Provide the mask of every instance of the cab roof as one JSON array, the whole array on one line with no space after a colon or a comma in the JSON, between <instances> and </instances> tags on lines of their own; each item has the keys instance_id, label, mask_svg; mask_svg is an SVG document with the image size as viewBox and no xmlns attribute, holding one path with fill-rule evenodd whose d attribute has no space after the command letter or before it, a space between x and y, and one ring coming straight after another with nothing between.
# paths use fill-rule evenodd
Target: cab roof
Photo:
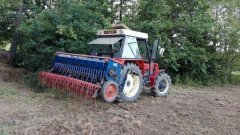
<instances>
[{"instance_id":1,"label":"cab roof","mask_svg":"<svg viewBox=\"0 0 240 135\"><path fill-rule=\"evenodd\" d=\"M146 33L135 31L132 30L125 25L123 24L113 24L111 27L111 29L105 30L99 30L97 34L99 36L130 36L142 39L148 39L148 34Z\"/></svg>"}]
</instances>

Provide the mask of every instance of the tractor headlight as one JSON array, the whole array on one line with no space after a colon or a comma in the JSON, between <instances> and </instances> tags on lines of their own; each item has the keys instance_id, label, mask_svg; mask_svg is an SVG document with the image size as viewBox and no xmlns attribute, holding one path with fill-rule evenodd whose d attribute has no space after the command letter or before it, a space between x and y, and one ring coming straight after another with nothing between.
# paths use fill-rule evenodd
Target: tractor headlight
<instances>
[{"instance_id":1,"label":"tractor headlight","mask_svg":"<svg viewBox=\"0 0 240 135\"><path fill-rule=\"evenodd\" d=\"M117 76L117 74L116 69L110 69L108 74L110 74L108 75L114 78L118 77Z\"/></svg>"}]
</instances>

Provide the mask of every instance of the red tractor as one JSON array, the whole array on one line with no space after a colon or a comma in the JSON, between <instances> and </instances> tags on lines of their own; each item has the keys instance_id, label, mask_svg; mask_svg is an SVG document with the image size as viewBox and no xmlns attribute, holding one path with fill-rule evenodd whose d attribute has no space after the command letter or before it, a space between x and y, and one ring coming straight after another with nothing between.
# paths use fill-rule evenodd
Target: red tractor
<instances>
[{"instance_id":1,"label":"red tractor","mask_svg":"<svg viewBox=\"0 0 240 135\"><path fill-rule=\"evenodd\" d=\"M40 72L39 76L41 84L46 86L64 90L77 95L85 95L88 97L95 98L100 95L106 102L110 103L116 100L122 102L132 102L137 100L142 92L144 86L145 87L150 88L151 92L156 96L167 96L168 93L171 86L171 79L161 68L160 70L158 63L154 62L159 52L160 52L159 41L155 40L151 48L148 45L148 34L130 30L130 29L123 25L115 25L109 30L102 30L98 31L98 38L88 44L94 48L90 55L86 55L65 53L57 53L54 61L52 70L48 72Z\"/></svg>"}]
</instances>

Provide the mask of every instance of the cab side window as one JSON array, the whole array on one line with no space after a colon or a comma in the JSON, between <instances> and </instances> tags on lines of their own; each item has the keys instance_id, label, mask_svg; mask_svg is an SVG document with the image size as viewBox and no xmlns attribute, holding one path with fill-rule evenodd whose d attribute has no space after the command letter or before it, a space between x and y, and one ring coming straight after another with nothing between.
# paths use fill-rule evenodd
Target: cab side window
<instances>
[{"instance_id":1,"label":"cab side window","mask_svg":"<svg viewBox=\"0 0 240 135\"><path fill-rule=\"evenodd\" d=\"M144 60L147 60L148 58L148 54L147 50L146 46L147 48L146 41L142 40L138 40L140 39L137 40L140 52L141 56Z\"/></svg>"}]
</instances>

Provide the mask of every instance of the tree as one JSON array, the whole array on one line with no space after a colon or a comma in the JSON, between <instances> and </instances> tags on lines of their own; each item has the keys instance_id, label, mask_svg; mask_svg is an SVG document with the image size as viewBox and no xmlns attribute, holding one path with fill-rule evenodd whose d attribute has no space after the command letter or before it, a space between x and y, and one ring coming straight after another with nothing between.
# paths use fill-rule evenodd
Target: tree
<instances>
[{"instance_id":1,"label":"tree","mask_svg":"<svg viewBox=\"0 0 240 135\"><path fill-rule=\"evenodd\" d=\"M184 78L191 78L198 81L203 82L207 79L205 78L213 75L209 70L209 60L212 59L208 57L211 52L209 45L212 39L209 33L212 33L211 29L213 25L211 17L208 13L210 3L206 0L200 1L196 0L190 1L184 0L180 1L176 0L154 0L150 1L142 0L140 3L140 8L137 21L138 25L135 24L136 28L149 33L151 38L158 38L162 40L162 47L166 47L165 57L159 59L160 64L162 68L165 68L174 75L173 77L176 82L179 78L176 77L179 76L182 81L187 80Z\"/></svg>"},{"instance_id":2,"label":"tree","mask_svg":"<svg viewBox=\"0 0 240 135\"><path fill-rule=\"evenodd\" d=\"M20 4L19 1L9 0L1 0L0 3L0 46L6 45L4 44L7 42L9 42L15 30L14 24L15 20L16 12Z\"/></svg>"},{"instance_id":3,"label":"tree","mask_svg":"<svg viewBox=\"0 0 240 135\"><path fill-rule=\"evenodd\" d=\"M240 55L239 51L240 47L240 38L239 40L240 34L240 29L239 22L240 24L239 15L239 8L240 4L239 1L227 1L224 0L220 1L215 1L213 4L213 10L215 21L214 31L215 31L214 37L215 37L213 44L218 52L220 53L222 58L222 62L221 66L223 71L223 77L228 79L225 81L229 81L231 79L232 71L236 69L237 63L239 62L238 59Z\"/></svg>"},{"instance_id":4,"label":"tree","mask_svg":"<svg viewBox=\"0 0 240 135\"><path fill-rule=\"evenodd\" d=\"M107 27L112 23L125 23L132 29L149 33L151 42L156 38L161 39L161 46L167 49L164 56L158 59L161 67L167 69L172 75L174 81L185 82L192 80L195 82L205 84L211 81L216 81L227 82L231 77L231 71L238 70L239 62L240 43L239 39L240 33L240 4L239 0L217 0L213 1L203 0L180 0L86 0L0 0L0 47L10 42L12 43L10 51L12 56L17 56L17 64L33 71L35 71L42 67L47 68L56 51L61 51L77 53L86 53L90 50L86 43L95 37L95 33L98 29ZM15 57L11 57L11 64L14 58Z\"/></svg>"},{"instance_id":5,"label":"tree","mask_svg":"<svg viewBox=\"0 0 240 135\"><path fill-rule=\"evenodd\" d=\"M138 10L138 6L139 0L111 0L112 8L112 10L114 14L113 18L113 22L119 23L127 21L134 21L134 17L137 15Z\"/></svg>"},{"instance_id":6,"label":"tree","mask_svg":"<svg viewBox=\"0 0 240 135\"><path fill-rule=\"evenodd\" d=\"M16 13L16 16L14 24L14 29L13 36L11 40L11 46L9 51L10 55L10 57L9 64L13 64L13 61L15 57L17 50L17 49L19 42L20 44L21 36L18 30L17 29L19 26L23 18L23 11L24 13L23 5L23 3L24 5L23 0L21 0L20 4Z\"/></svg>"},{"instance_id":7,"label":"tree","mask_svg":"<svg viewBox=\"0 0 240 135\"><path fill-rule=\"evenodd\" d=\"M35 18L24 21L21 25L19 29L23 35L23 40L19 48L18 53L18 57L17 61L19 65L28 69L31 71L36 71L40 68L49 69L55 53L58 51L61 51L75 53L88 53L90 47L86 44L96 36L95 34L97 30L105 27L109 24L108 20L103 17L99 12L96 12L92 9L91 9L87 3L84 3L75 1L62 1L61 5L49 10L45 10L38 14Z\"/></svg>"},{"instance_id":8,"label":"tree","mask_svg":"<svg viewBox=\"0 0 240 135\"><path fill-rule=\"evenodd\" d=\"M20 44L21 40L21 34L18 30L18 28L21 23L24 19L27 19L34 18L36 14L42 10L44 10L44 8L54 6L49 4L55 0L50 1L48 0L39 1L31 0L33 1L21 0L16 0L18 1L12 0L3 0L1 1L0 2L0 6L1 14L0 23L2 30L0 30L0 46L2 43L2 45L6 42L10 42L11 45L9 50L10 56L9 64L13 64L13 61L15 58L18 46Z\"/></svg>"}]
</instances>

